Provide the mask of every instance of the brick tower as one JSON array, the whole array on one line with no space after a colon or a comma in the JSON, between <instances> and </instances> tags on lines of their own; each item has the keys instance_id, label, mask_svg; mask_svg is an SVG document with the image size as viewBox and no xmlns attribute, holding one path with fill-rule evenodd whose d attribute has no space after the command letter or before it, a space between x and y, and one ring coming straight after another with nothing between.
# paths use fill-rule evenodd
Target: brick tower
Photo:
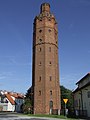
<instances>
[{"instance_id":1,"label":"brick tower","mask_svg":"<svg viewBox=\"0 0 90 120\"><path fill-rule=\"evenodd\" d=\"M39 15L35 17L34 21L33 34L33 63L32 76L32 80L33 98L33 109L35 114L59 114L60 112L61 105L60 104L60 93L59 76L59 71L58 54L58 36L57 23L55 18L53 14L50 13L50 6L48 3L45 3L41 4L40 14Z\"/></svg>"}]
</instances>

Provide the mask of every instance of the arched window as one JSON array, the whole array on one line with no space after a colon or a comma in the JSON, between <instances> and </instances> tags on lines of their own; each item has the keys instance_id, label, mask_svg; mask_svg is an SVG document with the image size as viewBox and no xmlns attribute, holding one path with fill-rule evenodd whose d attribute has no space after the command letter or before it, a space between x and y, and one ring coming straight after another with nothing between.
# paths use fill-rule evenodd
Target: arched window
<instances>
[{"instance_id":1,"label":"arched window","mask_svg":"<svg viewBox=\"0 0 90 120\"><path fill-rule=\"evenodd\" d=\"M52 95L52 90L50 90L50 95Z\"/></svg>"},{"instance_id":2,"label":"arched window","mask_svg":"<svg viewBox=\"0 0 90 120\"><path fill-rule=\"evenodd\" d=\"M40 29L39 32L40 33L43 31Z\"/></svg>"},{"instance_id":3,"label":"arched window","mask_svg":"<svg viewBox=\"0 0 90 120\"><path fill-rule=\"evenodd\" d=\"M50 32L51 32L51 29L47 30Z\"/></svg>"},{"instance_id":4,"label":"arched window","mask_svg":"<svg viewBox=\"0 0 90 120\"><path fill-rule=\"evenodd\" d=\"M41 96L41 90L39 90L39 96Z\"/></svg>"},{"instance_id":5,"label":"arched window","mask_svg":"<svg viewBox=\"0 0 90 120\"><path fill-rule=\"evenodd\" d=\"M51 65L51 61L49 61L49 65Z\"/></svg>"},{"instance_id":6,"label":"arched window","mask_svg":"<svg viewBox=\"0 0 90 120\"><path fill-rule=\"evenodd\" d=\"M39 39L40 42L42 42L42 39Z\"/></svg>"},{"instance_id":7,"label":"arched window","mask_svg":"<svg viewBox=\"0 0 90 120\"><path fill-rule=\"evenodd\" d=\"M41 16L39 20L42 21L42 20Z\"/></svg>"},{"instance_id":8,"label":"arched window","mask_svg":"<svg viewBox=\"0 0 90 120\"><path fill-rule=\"evenodd\" d=\"M53 101L50 101L50 109L54 108L53 107Z\"/></svg>"}]
</instances>

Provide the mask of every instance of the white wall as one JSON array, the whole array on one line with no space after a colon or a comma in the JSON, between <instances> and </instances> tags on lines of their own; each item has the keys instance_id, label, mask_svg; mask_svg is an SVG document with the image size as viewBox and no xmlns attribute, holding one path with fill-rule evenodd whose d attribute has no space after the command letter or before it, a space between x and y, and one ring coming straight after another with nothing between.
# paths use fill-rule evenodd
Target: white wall
<instances>
[{"instance_id":1,"label":"white wall","mask_svg":"<svg viewBox=\"0 0 90 120\"><path fill-rule=\"evenodd\" d=\"M8 104L7 111L15 111L15 105L12 105L8 99L7 98Z\"/></svg>"}]
</instances>

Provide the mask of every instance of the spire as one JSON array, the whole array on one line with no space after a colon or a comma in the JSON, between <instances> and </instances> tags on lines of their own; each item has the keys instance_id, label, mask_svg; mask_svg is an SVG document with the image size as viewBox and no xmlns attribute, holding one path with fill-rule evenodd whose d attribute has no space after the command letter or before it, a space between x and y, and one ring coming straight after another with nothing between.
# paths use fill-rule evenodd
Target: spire
<instances>
[{"instance_id":1,"label":"spire","mask_svg":"<svg viewBox=\"0 0 90 120\"><path fill-rule=\"evenodd\" d=\"M41 4L41 9L40 13L45 12L50 12L50 4L48 3L45 3Z\"/></svg>"}]
</instances>

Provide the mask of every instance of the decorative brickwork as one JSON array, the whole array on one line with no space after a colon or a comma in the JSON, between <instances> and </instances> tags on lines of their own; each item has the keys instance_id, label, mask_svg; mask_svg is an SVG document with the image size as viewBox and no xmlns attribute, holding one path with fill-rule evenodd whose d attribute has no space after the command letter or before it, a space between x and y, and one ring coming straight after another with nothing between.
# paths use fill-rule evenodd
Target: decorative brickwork
<instances>
[{"instance_id":1,"label":"decorative brickwork","mask_svg":"<svg viewBox=\"0 0 90 120\"><path fill-rule=\"evenodd\" d=\"M33 97L33 109L35 114L52 114L55 110L55 113L57 113L59 112L61 107L60 102L61 104L60 98L60 94L59 77L59 71L58 54L58 36L57 23L53 14L50 13L50 5L47 3L43 3L41 6L41 10L39 15L35 17L34 21L33 36L33 68L32 73L33 78L32 79Z\"/></svg>"}]
</instances>

